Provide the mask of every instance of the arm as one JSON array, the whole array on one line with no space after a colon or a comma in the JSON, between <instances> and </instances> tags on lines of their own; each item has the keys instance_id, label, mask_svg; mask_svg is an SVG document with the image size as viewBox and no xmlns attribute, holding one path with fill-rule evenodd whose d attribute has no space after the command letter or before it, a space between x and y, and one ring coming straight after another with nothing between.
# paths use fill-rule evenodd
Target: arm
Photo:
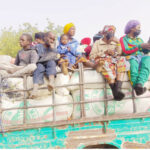
<instances>
[{"instance_id":1,"label":"arm","mask_svg":"<svg viewBox=\"0 0 150 150\"><path fill-rule=\"evenodd\" d=\"M113 37L112 41L116 43L116 48L115 49L120 56L122 54L122 50L120 42L118 38L114 37Z\"/></svg>"},{"instance_id":2,"label":"arm","mask_svg":"<svg viewBox=\"0 0 150 150\"><path fill-rule=\"evenodd\" d=\"M31 52L30 59L30 63L32 64L36 64L39 58L38 54L37 54L36 50L34 50Z\"/></svg>"},{"instance_id":3,"label":"arm","mask_svg":"<svg viewBox=\"0 0 150 150\"><path fill-rule=\"evenodd\" d=\"M57 47L57 51L59 54L63 54L67 53L68 49L67 51L67 47L66 49L62 49L61 46L59 46Z\"/></svg>"},{"instance_id":4,"label":"arm","mask_svg":"<svg viewBox=\"0 0 150 150\"><path fill-rule=\"evenodd\" d=\"M19 57L19 53L18 51L15 61L15 65L19 66L20 61Z\"/></svg>"},{"instance_id":5,"label":"arm","mask_svg":"<svg viewBox=\"0 0 150 150\"><path fill-rule=\"evenodd\" d=\"M69 50L70 48L70 53L72 53L72 55L77 56L81 55L81 53L76 50L78 49L72 48L70 45Z\"/></svg>"},{"instance_id":6,"label":"arm","mask_svg":"<svg viewBox=\"0 0 150 150\"><path fill-rule=\"evenodd\" d=\"M67 46L70 48L70 52L74 55L76 56L81 55L81 53L77 51L77 49L79 45L80 44L76 41L75 41Z\"/></svg>"},{"instance_id":7,"label":"arm","mask_svg":"<svg viewBox=\"0 0 150 150\"><path fill-rule=\"evenodd\" d=\"M122 49L120 44L118 44L117 43L116 50L119 56L120 55L122 54Z\"/></svg>"},{"instance_id":8,"label":"arm","mask_svg":"<svg viewBox=\"0 0 150 150\"><path fill-rule=\"evenodd\" d=\"M95 59L97 54L98 54L98 49L97 45L98 41L96 41L93 46L90 54L90 59Z\"/></svg>"},{"instance_id":9,"label":"arm","mask_svg":"<svg viewBox=\"0 0 150 150\"><path fill-rule=\"evenodd\" d=\"M44 56L40 58L38 62L46 62L50 60L56 60L60 58L58 57L60 57L58 53L54 51L52 51L48 53Z\"/></svg>"}]
</instances>

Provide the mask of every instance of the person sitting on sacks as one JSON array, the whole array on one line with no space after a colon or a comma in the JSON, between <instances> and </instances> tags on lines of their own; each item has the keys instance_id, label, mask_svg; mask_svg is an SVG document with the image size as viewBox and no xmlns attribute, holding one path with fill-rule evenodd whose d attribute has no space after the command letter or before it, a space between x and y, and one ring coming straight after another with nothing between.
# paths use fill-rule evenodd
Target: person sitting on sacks
<instances>
[{"instance_id":1,"label":"person sitting on sacks","mask_svg":"<svg viewBox=\"0 0 150 150\"><path fill-rule=\"evenodd\" d=\"M139 21L135 20L130 20L127 24L125 28L125 33L126 35L120 38L120 41L123 52L123 54L129 62L130 64L129 78L134 89L136 93L136 95L140 95L144 93L146 90L146 88L144 86L144 85L146 81L147 83L150 72L150 56L145 56L143 53L143 51L150 50L150 43L144 43L142 39L137 37L141 32L140 28L141 26Z\"/></svg>"},{"instance_id":2,"label":"person sitting on sacks","mask_svg":"<svg viewBox=\"0 0 150 150\"><path fill-rule=\"evenodd\" d=\"M15 60L15 64L7 63L4 64L4 63L0 65L0 69L5 70L9 73L4 75L5 79L7 77L11 77L22 76L25 74L29 74L33 73L36 68L37 68L36 64L38 60L38 56L36 50L31 47L32 40L32 36L29 34L25 33L21 35L20 40L20 45L22 48L23 49L19 51L17 55Z\"/></svg>"},{"instance_id":3,"label":"person sitting on sacks","mask_svg":"<svg viewBox=\"0 0 150 150\"><path fill-rule=\"evenodd\" d=\"M89 60L89 56L92 48L91 45L91 38L87 37L86 37L82 39L80 43L80 45L78 49L78 52L79 50L82 54L83 55Z\"/></svg>"},{"instance_id":4,"label":"person sitting on sacks","mask_svg":"<svg viewBox=\"0 0 150 150\"><path fill-rule=\"evenodd\" d=\"M57 48L58 53L61 54L61 58L63 58L58 62L63 64L61 64L62 70L62 71L65 75L69 73L68 72L67 66L68 68L68 65L71 70L76 62L76 57L82 54L78 52L77 52L75 48L72 48L69 44L69 38L67 34L62 34L64 35L61 35L60 39L60 43L58 47Z\"/></svg>"},{"instance_id":5,"label":"person sitting on sacks","mask_svg":"<svg viewBox=\"0 0 150 150\"><path fill-rule=\"evenodd\" d=\"M103 37L102 31L99 31L98 33L93 36L93 43L95 43L95 42Z\"/></svg>"},{"instance_id":6,"label":"person sitting on sacks","mask_svg":"<svg viewBox=\"0 0 150 150\"><path fill-rule=\"evenodd\" d=\"M75 27L73 23L68 23L70 24L66 24L64 28L64 35L62 35L59 41L58 51L61 55L61 58L58 63L61 66L62 70L62 71L65 75L68 74L68 66L72 68L69 69L73 69L77 67L78 63L82 63L86 66L92 66L92 64L84 57L83 57L81 53L77 51L77 49L79 45L78 41L73 38L73 37L75 34Z\"/></svg>"},{"instance_id":7,"label":"person sitting on sacks","mask_svg":"<svg viewBox=\"0 0 150 150\"><path fill-rule=\"evenodd\" d=\"M59 57L59 56L55 47L55 35L51 32L46 32L44 36L44 43L43 45L42 43L38 49L38 45L35 47L37 47L37 51L39 56L39 59L37 63L37 68L34 72L33 77L33 90L30 96L30 98L34 98L33 99L37 97L37 94L39 85L44 83L44 74L46 74L46 76L49 80L48 89L50 91L53 89L54 85L54 78L56 74L56 61Z\"/></svg>"},{"instance_id":8,"label":"person sitting on sacks","mask_svg":"<svg viewBox=\"0 0 150 150\"><path fill-rule=\"evenodd\" d=\"M123 80L126 69L126 62L125 57L121 57L122 51L119 40L115 37L114 36L116 28L114 26L110 25L106 25L103 30L102 32L103 34L103 38L100 39L95 42L92 48L92 50L90 54L90 59L95 60L95 65L96 63L95 69L96 67L97 72L101 72L102 74L109 84L113 94L115 100L121 100L123 99L125 95L121 91L122 82Z\"/></svg>"},{"instance_id":9,"label":"person sitting on sacks","mask_svg":"<svg viewBox=\"0 0 150 150\"><path fill-rule=\"evenodd\" d=\"M38 44L43 44L45 42L43 40L44 36L44 32L37 32L36 34L35 32L34 39L34 40L31 45L34 47L35 46Z\"/></svg>"},{"instance_id":10,"label":"person sitting on sacks","mask_svg":"<svg viewBox=\"0 0 150 150\"><path fill-rule=\"evenodd\" d=\"M44 44L44 37L45 33L43 32L42 32L35 33L35 37L34 35L35 39L35 43L37 43L34 45L39 44Z\"/></svg>"}]
</instances>

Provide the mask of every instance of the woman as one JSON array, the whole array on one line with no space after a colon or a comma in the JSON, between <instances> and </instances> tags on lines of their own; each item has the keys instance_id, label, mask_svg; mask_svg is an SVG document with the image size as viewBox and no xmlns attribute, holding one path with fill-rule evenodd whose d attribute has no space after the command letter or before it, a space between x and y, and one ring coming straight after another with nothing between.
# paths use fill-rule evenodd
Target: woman
<instances>
[{"instance_id":1,"label":"woman","mask_svg":"<svg viewBox=\"0 0 150 150\"><path fill-rule=\"evenodd\" d=\"M140 95L144 93L147 90L144 87L145 82L147 81L150 73L150 56L145 56L144 53L145 51L149 51L150 49L150 44L148 43L144 43L142 39L137 37L141 32L140 28L141 26L139 21L135 20L130 20L127 24L125 28L125 34L127 34L120 39L121 45L123 51L123 55L125 55L130 64L130 69L129 76L132 86L133 86L136 93L136 95Z\"/></svg>"},{"instance_id":2,"label":"woman","mask_svg":"<svg viewBox=\"0 0 150 150\"><path fill-rule=\"evenodd\" d=\"M122 82L126 68L125 58L120 56L122 53L122 52L119 40L115 37L114 38L115 30L116 30L114 26L108 25L106 26L105 26L102 32L103 36L104 37L100 39L95 42L93 46L92 50L90 54L90 58L95 60L96 65L97 63L96 68L97 72L101 72L102 74L109 84L113 94L115 100L121 100L123 99L125 95L121 91Z\"/></svg>"},{"instance_id":3,"label":"woman","mask_svg":"<svg viewBox=\"0 0 150 150\"><path fill-rule=\"evenodd\" d=\"M83 57L81 53L77 51L79 44L79 42L75 39L73 38L75 34L76 28L75 30L75 25L73 23L69 23L64 26L64 35L67 35L68 39L67 38L68 42L67 44L68 48L68 52L69 52L73 55L69 55L69 54L65 52L63 55L61 52L61 56L62 56L59 62L60 66L61 64L62 70L65 75L68 74L68 70L67 68L68 66L73 66L69 69L75 68L79 62L81 62L86 66L93 67L93 64L85 58ZM66 56L69 57L70 57L69 60L71 59L72 64L70 65L68 60L67 61ZM57 48L58 48L61 46L59 45ZM59 41L61 41L60 39Z\"/></svg>"}]
</instances>

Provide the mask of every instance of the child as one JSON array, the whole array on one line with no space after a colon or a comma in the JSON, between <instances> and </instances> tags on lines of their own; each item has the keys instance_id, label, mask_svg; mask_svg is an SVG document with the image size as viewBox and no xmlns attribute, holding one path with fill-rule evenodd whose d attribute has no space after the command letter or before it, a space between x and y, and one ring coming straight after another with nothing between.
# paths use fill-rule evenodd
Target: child
<instances>
[{"instance_id":1,"label":"child","mask_svg":"<svg viewBox=\"0 0 150 150\"><path fill-rule=\"evenodd\" d=\"M69 39L68 35L64 34L60 37L60 44L57 48L58 53L61 55L61 60L60 58L59 64L61 64L62 70L62 71L65 75L68 74L68 70L67 68L69 65L69 68L73 68L73 66L76 62L76 57L81 55L81 53L76 51L76 49L72 48L69 44Z\"/></svg>"},{"instance_id":2,"label":"child","mask_svg":"<svg viewBox=\"0 0 150 150\"><path fill-rule=\"evenodd\" d=\"M38 44L44 44L44 33L42 32L37 32L39 33L35 33L35 42Z\"/></svg>"},{"instance_id":3,"label":"child","mask_svg":"<svg viewBox=\"0 0 150 150\"><path fill-rule=\"evenodd\" d=\"M22 48L23 49L19 51L15 60L15 64L16 65L12 64L9 65L10 69L8 71L7 68L8 68L7 66L5 70L9 73L7 76L4 77L8 77L21 76L27 73L32 73L36 68L36 63L38 59L38 56L36 50L31 48L32 38L33 37L29 34L25 33L21 35L20 40L20 45ZM4 71L4 68L3 69Z\"/></svg>"},{"instance_id":4,"label":"child","mask_svg":"<svg viewBox=\"0 0 150 150\"><path fill-rule=\"evenodd\" d=\"M35 38L35 41L31 43L31 46L35 47L37 44L43 44L44 42L44 32L37 32L39 33L35 33L34 40Z\"/></svg>"},{"instance_id":5,"label":"child","mask_svg":"<svg viewBox=\"0 0 150 150\"><path fill-rule=\"evenodd\" d=\"M91 47L90 43L91 45L91 40L88 36L87 38L83 38L81 41L81 45L84 46L84 52L87 59L89 60L89 56L91 51Z\"/></svg>"}]
</instances>

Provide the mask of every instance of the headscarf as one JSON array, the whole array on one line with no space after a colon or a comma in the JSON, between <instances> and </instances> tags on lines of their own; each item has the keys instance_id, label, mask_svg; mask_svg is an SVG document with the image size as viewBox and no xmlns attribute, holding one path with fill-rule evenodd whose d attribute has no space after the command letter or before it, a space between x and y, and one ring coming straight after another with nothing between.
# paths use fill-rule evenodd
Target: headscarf
<instances>
[{"instance_id":1,"label":"headscarf","mask_svg":"<svg viewBox=\"0 0 150 150\"><path fill-rule=\"evenodd\" d=\"M104 34L110 31L116 32L114 31L116 30L115 26L111 25L105 25L103 29L102 34Z\"/></svg>"},{"instance_id":2,"label":"headscarf","mask_svg":"<svg viewBox=\"0 0 150 150\"><path fill-rule=\"evenodd\" d=\"M124 30L125 34L129 34L132 28L137 27L135 26L140 25L140 22L136 20L131 20L126 24L125 28L125 32Z\"/></svg>"},{"instance_id":3,"label":"headscarf","mask_svg":"<svg viewBox=\"0 0 150 150\"><path fill-rule=\"evenodd\" d=\"M91 43L91 38L87 37L85 39L84 37L81 41L81 44L84 45L88 45L88 47Z\"/></svg>"},{"instance_id":4,"label":"headscarf","mask_svg":"<svg viewBox=\"0 0 150 150\"><path fill-rule=\"evenodd\" d=\"M64 26L64 31L63 29L64 34L67 34L69 32L70 28L76 26L72 23L69 23Z\"/></svg>"},{"instance_id":5,"label":"headscarf","mask_svg":"<svg viewBox=\"0 0 150 150\"><path fill-rule=\"evenodd\" d=\"M103 37L102 31L99 31L98 33L93 36L93 41L95 44L95 40L96 41Z\"/></svg>"}]
</instances>

